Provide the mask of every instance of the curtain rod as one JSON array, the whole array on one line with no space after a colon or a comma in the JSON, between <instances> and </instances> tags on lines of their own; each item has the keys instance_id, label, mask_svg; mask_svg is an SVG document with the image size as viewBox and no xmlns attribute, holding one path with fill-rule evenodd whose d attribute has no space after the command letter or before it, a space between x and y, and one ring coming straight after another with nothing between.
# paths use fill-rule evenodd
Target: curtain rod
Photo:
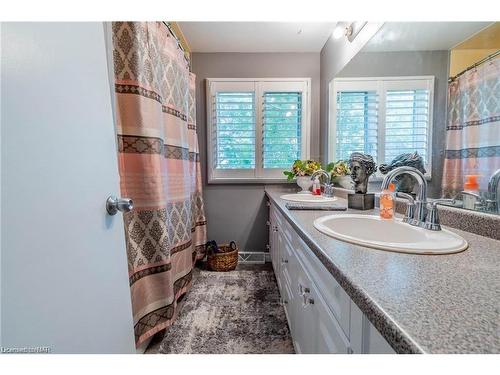
<instances>
[{"instance_id":1,"label":"curtain rod","mask_svg":"<svg viewBox=\"0 0 500 375\"><path fill-rule=\"evenodd\" d=\"M184 57L187 63L188 63L189 69L191 72L191 63L190 59L186 56L186 52L182 45L182 44L177 36L171 27L169 23L170 22L163 21L162 22L167 28L170 33L175 39L179 48L181 49L184 55Z\"/></svg>"},{"instance_id":2,"label":"curtain rod","mask_svg":"<svg viewBox=\"0 0 500 375\"><path fill-rule=\"evenodd\" d=\"M454 77L450 77L448 80L449 83L453 81L468 71L475 68L480 65L492 59L500 54L500 50L498 50L492 54L489 55L479 61L468 67L464 70L460 72L456 75Z\"/></svg>"}]
</instances>

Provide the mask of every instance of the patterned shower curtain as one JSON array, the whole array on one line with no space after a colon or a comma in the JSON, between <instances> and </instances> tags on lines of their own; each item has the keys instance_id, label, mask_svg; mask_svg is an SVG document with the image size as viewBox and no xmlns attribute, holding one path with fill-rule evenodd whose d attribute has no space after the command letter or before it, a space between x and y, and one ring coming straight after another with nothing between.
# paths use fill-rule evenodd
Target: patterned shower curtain
<instances>
[{"instance_id":1,"label":"patterned shower curtain","mask_svg":"<svg viewBox=\"0 0 500 375\"><path fill-rule=\"evenodd\" d=\"M465 73L449 84L449 104L446 147L442 186L444 197L454 197L462 191L466 175L479 175L480 191L487 191L488 181L493 172L500 168L500 57L497 57Z\"/></svg>"},{"instance_id":2,"label":"patterned shower curtain","mask_svg":"<svg viewBox=\"0 0 500 375\"><path fill-rule=\"evenodd\" d=\"M176 316L177 299L190 288L194 262L204 256L204 245L206 241L206 224L202 198L200 168L195 119L195 92L194 77L189 71L188 63L177 42L162 22L113 22L113 49L119 157L119 167L122 195L134 199L134 210L124 215L135 337L137 346L156 333L172 324Z\"/></svg>"}]
</instances>

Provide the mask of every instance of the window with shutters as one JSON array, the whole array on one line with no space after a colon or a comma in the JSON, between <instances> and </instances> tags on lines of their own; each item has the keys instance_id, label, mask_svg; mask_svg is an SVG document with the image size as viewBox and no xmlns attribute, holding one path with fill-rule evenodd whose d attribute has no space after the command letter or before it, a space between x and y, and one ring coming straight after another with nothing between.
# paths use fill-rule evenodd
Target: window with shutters
<instances>
[{"instance_id":1,"label":"window with shutters","mask_svg":"<svg viewBox=\"0 0 500 375\"><path fill-rule=\"evenodd\" d=\"M255 97L254 92L240 92L218 92L215 96L215 154L216 169L251 169L255 168Z\"/></svg>"},{"instance_id":2,"label":"window with shutters","mask_svg":"<svg viewBox=\"0 0 500 375\"><path fill-rule=\"evenodd\" d=\"M433 102L434 77L430 76L418 77L349 78L336 78L330 84L329 160L334 161L342 159L346 160L353 151L362 152L373 156L377 163L390 163L397 155L416 151L423 157L426 167L428 177L430 177L431 165L432 106Z\"/></svg>"},{"instance_id":3,"label":"window with shutters","mask_svg":"<svg viewBox=\"0 0 500 375\"><path fill-rule=\"evenodd\" d=\"M295 160L309 158L310 110L310 79L295 78L291 79L207 79L207 121L208 179L209 183L227 182L232 183L239 182L286 181L283 171L289 169Z\"/></svg>"}]
</instances>

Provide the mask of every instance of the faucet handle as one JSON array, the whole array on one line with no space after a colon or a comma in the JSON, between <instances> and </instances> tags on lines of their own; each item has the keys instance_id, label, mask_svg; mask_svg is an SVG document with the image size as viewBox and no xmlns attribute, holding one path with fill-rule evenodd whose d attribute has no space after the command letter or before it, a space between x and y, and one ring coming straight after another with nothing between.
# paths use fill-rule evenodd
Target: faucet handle
<instances>
[{"instance_id":1,"label":"faucet handle","mask_svg":"<svg viewBox=\"0 0 500 375\"><path fill-rule=\"evenodd\" d=\"M324 184L324 188L323 195L326 197L334 197L334 185L331 183L326 183L328 184Z\"/></svg>"},{"instance_id":2,"label":"faucet handle","mask_svg":"<svg viewBox=\"0 0 500 375\"><path fill-rule=\"evenodd\" d=\"M485 206L486 211L492 212L496 212L497 210L497 201L493 199L486 199Z\"/></svg>"},{"instance_id":3,"label":"faucet handle","mask_svg":"<svg viewBox=\"0 0 500 375\"><path fill-rule=\"evenodd\" d=\"M413 219L416 205L415 206L415 201L412 195L406 193L400 192L396 192L396 197L401 198L407 199L408 200L406 208L406 212L404 218L401 220L406 223L410 223Z\"/></svg>"},{"instance_id":4,"label":"faucet handle","mask_svg":"<svg viewBox=\"0 0 500 375\"><path fill-rule=\"evenodd\" d=\"M437 207L437 205L442 204L450 203L451 204L455 204L456 202L455 198L450 199L444 198L438 198L440 199L435 199L427 203L430 207L432 209Z\"/></svg>"},{"instance_id":5,"label":"faucet handle","mask_svg":"<svg viewBox=\"0 0 500 375\"><path fill-rule=\"evenodd\" d=\"M441 227L438 212L437 205L442 204L448 203L455 204L455 199L436 199L428 203L428 210L424 227L426 229L434 231L440 231Z\"/></svg>"}]
</instances>

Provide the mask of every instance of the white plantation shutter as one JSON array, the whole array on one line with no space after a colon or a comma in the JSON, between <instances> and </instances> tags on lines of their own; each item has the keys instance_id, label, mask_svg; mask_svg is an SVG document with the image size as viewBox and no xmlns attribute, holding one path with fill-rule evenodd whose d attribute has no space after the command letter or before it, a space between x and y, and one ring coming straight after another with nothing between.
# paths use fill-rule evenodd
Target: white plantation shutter
<instances>
[{"instance_id":1,"label":"white plantation shutter","mask_svg":"<svg viewBox=\"0 0 500 375\"><path fill-rule=\"evenodd\" d=\"M255 97L254 92L217 92L215 96L214 116L215 120L214 134L215 146L214 154L216 168L221 169L255 169Z\"/></svg>"},{"instance_id":2,"label":"white plantation shutter","mask_svg":"<svg viewBox=\"0 0 500 375\"><path fill-rule=\"evenodd\" d=\"M376 91L341 91L337 93L336 133L335 137L336 147L336 151L335 156L336 160L347 160L352 152L362 152L370 155L377 159L378 114L378 95Z\"/></svg>"},{"instance_id":3,"label":"white plantation shutter","mask_svg":"<svg viewBox=\"0 0 500 375\"><path fill-rule=\"evenodd\" d=\"M229 183L242 182L258 182L262 181L277 182L287 180L282 171L290 168L296 159L309 159L310 109L310 78L291 78L289 79L207 79L207 146L208 182L225 182Z\"/></svg>"},{"instance_id":4,"label":"white plantation shutter","mask_svg":"<svg viewBox=\"0 0 500 375\"><path fill-rule=\"evenodd\" d=\"M348 159L352 152L362 152L373 156L377 163L389 163L398 155L417 151L424 159L425 167L430 177L432 155L431 154L432 112L434 81L434 76L419 77L350 78L342 78L334 79L330 87L331 120L330 125L329 155L330 161L342 160Z\"/></svg>"},{"instance_id":5,"label":"white plantation shutter","mask_svg":"<svg viewBox=\"0 0 500 375\"><path fill-rule=\"evenodd\" d=\"M418 90L390 90L386 93L385 130L385 162L389 163L398 155L411 151L417 151L423 158L426 163L428 159L428 137L430 106L429 100L430 96L429 90L425 89Z\"/></svg>"},{"instance_id":6,"label":"white plantation shutter","mask_svg":"<svg viewBox=\"0 0 500 375\"><path fill-rule=\"evenodd\" d=\"M282 170L290 167L295 160L301 159L301 139L302 117L302 92L264 92L262 106L262 117L263 121L262 130L262 152L263 168L278 168Z\"/></svg>"}]
</instances>

